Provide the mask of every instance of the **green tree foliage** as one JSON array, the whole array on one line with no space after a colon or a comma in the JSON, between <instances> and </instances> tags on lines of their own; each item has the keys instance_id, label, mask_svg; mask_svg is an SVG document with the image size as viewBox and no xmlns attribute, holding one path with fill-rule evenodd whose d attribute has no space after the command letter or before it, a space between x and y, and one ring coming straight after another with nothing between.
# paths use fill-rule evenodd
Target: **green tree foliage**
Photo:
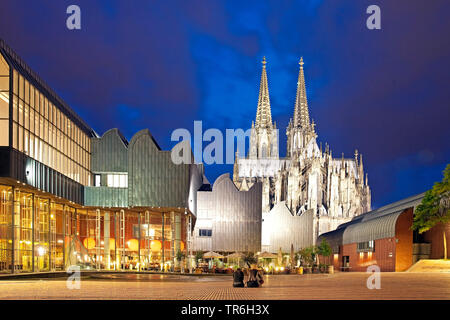
<instances>
[{"instance_id":1,"label":"green tree foliage","mask_svg":"<svg viewBox=\"0 0 450 320\"><path fill-rule=\"evenodd\" d=\"M322 239L322 240L319 246L317 246L316 251L317 254L324 257L328 257L332 254L332 250L331 247L326 239Z\"/></svg>"},{"instance_id":2,"label":"green tree foliage","mask_svg":"<svg viewBox=\"0 0 450 320\"><path fill-rule=\"evenodd\" d=\"M204 255L203 251L197 251L195 255L195 262L197 262L203 258L203 253Z\"/></svg>"},{"instance_id":3,"label":"green tree foliage","mask_svg":"<svg viewBox=\"0 0 450 320\"><path fill-rule=\"evenodd\" d=\"M178 250L176 254L176 258L178 261L182 261L186 256L185 253L184 253L180 250Z\"/></svg>"},{"instance_id":4,"label":"green tree foliage","mask_svg":"<svg viewBox=\"0 0 450 320\"><path fill-rule=\"evenodd\" d=\"M257 259L252 252L247 252L249 253L244 254L243 259L244 263L246 263L250 268L251 264L255 264L257 263Z\"/></svg>"},{"instance_id":5,"label":"green tree foliage","mask_svg":"<svg viewBox=\"0 0 450 320\"><path fill-rule=\"evenodd\" d=\"M431 190L427 191L420 205L418 205L415 211L412 230L418 230L420 234L429 230L439 223L445 224L450 222L450 164L448 164L443 172L443 178L441 182L436 182ZM444 229L443 233L444 247L444 259L447 259L446 235Z\"/></svg>"},{"instance_id":6,"label":"green tree foliage","mask_svg":"<svg viewBox=\"0 0 450 320\"><path fill-rule=\"evenodd\" d=\"M313 265L315 256L315 251L316 251L314 246L309 246L311 247L306 247L300 250L298 253L303 264L308 267Z\"/></svg>"}]
</instances>

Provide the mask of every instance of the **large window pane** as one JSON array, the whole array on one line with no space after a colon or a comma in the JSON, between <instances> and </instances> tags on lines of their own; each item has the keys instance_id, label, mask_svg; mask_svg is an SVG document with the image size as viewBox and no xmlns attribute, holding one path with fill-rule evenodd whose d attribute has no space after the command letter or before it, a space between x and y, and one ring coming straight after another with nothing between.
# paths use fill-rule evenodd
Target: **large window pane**
<instances>
[{"instance_id":1,"label":"large window pane","mask_svg":"<svg viewBox=\"0 0 450 320\"><path fill-rule=\"evenodd\" d=\"M35 107L35 91L34 87L30 84L30 107L34 109Z\"/></svg>"},{"instance_id":2,"label":"large window pane","mask_svg":"<svg viewBox=\"0 0 450 320\"><path fill-rule=\"evenodd\" d=\"M44 136L44 119L42 115L40 115L39 118L39 136L42 140Z\"/></svg>"},{"instance_id":3,"label":"large window pane","mask_svg":"<svg viewBox=\"0 0 450 320\"><path fill-rule=\"evenodd\" d=\"M14 149L18 149L18 126L16 122L13 122L13 147Z\"/></svg>"},{"instance_id":4,"label":"large window pane","mask_svg":"<svg viewBox=\"0 0 450 320\"><path fill-rule=\"evenodd\" d=\"M7 76L0 76L0 91L9 91L9 77Z\"/></svg>"},{"instance_id":5,"label":"large window pane","mask_svg":"<svg viewBox=\"0 0 450 320\"><path fill-rule=\"evenodd\" d=\"M28 105L29 103L29 83L26 79L25 82L25 95L24 93L25 99L25 101Z\"/></svg>"},{"instance_id":6,"label":"large window pane","mask_svg":"<svg viewBox=\"0 0 450 320\"><path fill-rule=\"evenodd\" d=\"M0 118L9 118L9 92L0 92Z\"/></svg>"},{"instance_id":7,"label":"large window pane","mask_svg":"<svg viewBox=\"0 0 450 320\"><path fill-rule=\"evenodd\" d=\"M18 95L18 73L15 69L13 72L13 93L16 95Z\"/></svg>"},{"instance_id":8,"label":"large window pane","mask_svg":"<svg viewBox=\"0 0 450 320\"><path fill-rule=\"evenodd\" d=\"M14 121L18 121L18 99L16 95L13 95L13 119Z\"/></svg>"},{"instance_id":9,"label":"large window pane","mask_svg":"<svg viewBox=\"0 0 450 320\"><path fill-rule=\"evenodd\" d=\"M44 104L44 99L42 93L40 93L39 98L39 111L42 116L44 116L44 110L43 112L44 106L43 108Z\"/></svg>"},{"instance_id":10,"label":"large window pane","mask_svg":"<svg viewBox=\"0 0 450 320\"><path fill-rule=\"evenodd\" d=\"M19 98L23 100L24 98L24 79L22 75L19 75Z\"/></svg>"},{"instance_id":11,"label":"large window pane","mask_svg":"<svg viewBox=\"0 0 450 320\"><path fill-rule=\"evenodd\" d=\"M34 107L37 113L41 112L40 111L40 93L36 88L35 90L35 105Z\"/></svg>"},{"instance_id":12,"label":"large window pane","mask_svg":"<svg viewBox=\"0 0 450 320\"><path fill-rule=\"evenodd\" d=\"M43 115L45 119L48 119L48 102L47 98L44 97L44 106L43 104L44 110Z\"/></svg>"},{"instance_id":13,"label":"large window pane","mask_svg":"<svg viewBox=\"0 0 450 320\"><path fill-rule=\"evenodd\" d=\"M34 150L35 152L34 143L34 135L30 133L29 144L29 153L30 157L34 158Z\"/></svg>"},{"instance_id":14,"label":"large window pane","mask_svg":"<svg viewBox=\"0 0 450 320\"><path fill-rule=\"evenodd\" d=\"M19 126L19 130L17 131L19 131L18 140L18 150L22 152L23 152L23 127Z\"/></svg>"},{"instance_id":15,"label":"large window pane","mask_svg":"<svg viewBox=\"0 0 450 320\"><path fill-rule=\"evenodd\" d=\"M33 133L35 133L35 112L34 110L30 108L30 131Z\"/></svg>"},{"instance_id":16,"label":"large window pane","mask_svg":"<svg viewBox=\"0 0 450 320\"><path fill-rule=\"evenodd\" d=\"M35 149L34 153L35 155L35 159L39 161L39 141L40 141L36 135L34 138L34 145Z\"/></svg>"},{"instance_id":17,"label":"large window pane","mask_svg":"<svg viewBox=\"0 0 450 320\"><path fill-rule=\"evenodd\" d=\"M0 119L0 146L9 146L9 120L7 119Z\"/></svg>"},{"instance_id":18,"label":"large window pane","mask_svg":"<svg viewBox=\"0 0 450 320\"><path fill-rule=\"evenodd\" d=\"M23 126L24 109L23 102L23 101L19 99L19 114L18 112L19 121L18 121L21 126Z\"/></svg>"},{"instance_id":19,"label":"large window pane","mask_svg":"<svg viewBox=\"0 0 450 320\"><path fill-rule=\"evenodd\" d=\"M27 154L29 153L29 134L27 130L24 130L24 153Z\"/></svg>"},{"instance_id":20,"label":"large window pane","mask_svg":"<svg viewBox=\"0 0 450 320\"><path fill-rule=\"evenodd\" d=\"M2 55L0 53L0 76L9 76L9 67Z\"/></svg>"},{"instance_id":21,"label":"large window pane","mask_svg":"<svg viewBox=\"0 0 450 320\"><path fill-rule=\"evenodd\" d=\"M29 107L30 106L26 105L24 107L24 125L25 129L29 129Z\"/></svg>"}]
</instances>

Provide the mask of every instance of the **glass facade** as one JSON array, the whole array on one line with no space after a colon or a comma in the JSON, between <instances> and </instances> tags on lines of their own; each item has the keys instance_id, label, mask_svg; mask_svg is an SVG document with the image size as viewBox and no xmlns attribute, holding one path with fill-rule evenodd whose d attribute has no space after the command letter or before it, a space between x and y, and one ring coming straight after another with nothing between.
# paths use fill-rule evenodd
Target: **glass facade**
<instances>
[{"instance_id":1,"label":"glass facade","mask_svg":"<svg viewBox=\"0 0 450 320\"><path fill-rule=\"evenodd\" d=\"M39 90L17 71L13 70L12 75L13 83L12 98L13 102L12 115L12 147L17 150L61 173L83 185L90 185L90 140L88 135L57 107ZM0 80L2 101L5 100L5 90L9 90L9 81ZM9 112L5 114L3 103L0 107L0 122L8 118ZM5 73L5 67L1 66L0 74ZM6 95L9 103L9 94ZM8 82L8 88L4 83ZM2 134L2 140L6 140Z\"/></svg>"},{"instance_id":2,"label":"glass facade","mask_svg":"<svg viewBox=\"0 0 450 320\"><path fill-rule=\"evenodd\" d=\"M90 210L78 210L79 216L79 226L78 235L80 243L88 250L79 257L81 265L89 268L103 270L159 270L177 265L174 259L178 250L186 254L187 215L179 213L170 213L148 212L138 213L125 210L118 211Z\"/></svg>"},{"instance_id":3,"label":"glass facade","mask_svg":"<svg viewBox=\"0 0 450 320\"><path fill-rule=\"evenodd\" d=\"M81 195L79 201L70 198L71 192L62 193L62 188L84 191L84 186L91 186L91 137L71 119L69 111L64 109L46 88L40 90L41 85L20 62L15 61L14 68L9 66L0 52L0 147L11 147L19 152L13 151L9 148L2 148L11 159L18 159L15 167L12 160L4 165L10 166L17 176L0 176L0 273L48 272L66 270L71 266L77 265L84 269L113 270L173 270L181 264L176 258L178 250L187 255L188 215L183 208L167 208L167 212L155 211L150 207L127 209L123 208L83 207L84 199ZM112 172L94 176L92 185L105 187L115 192L128 189L128 172ZM59 173L83 185L75 189L73 181L59 180ZM21 175L31 173L30 181L39 179L41 184L32 184ZM7 51L4 56L14 60L18 57ZM30 171L24 165L25 161L32 162ZM47 166L57 172L52 172L40 164ZM4 50L4 45L0 40L0 49ZM23 154L41 163L37 164ZM12 158L18 154L22 158Z\"/></svg>"},{"instance_id":4,"label":"glass facade","mask_svg":"<svg viewBox=\"0 0 450 320\"><path fill-rule=\"evenodd\" d=\"M11 187L4 186L0 186L0 252L0 272L11 272L10 265L11 267L12 257L12 211L13 196Z\"/></svg>"},{"instance_id":5,"label":"glass facade","mask_svg":"<svg viewBox=\"0 0 450 320\"><path fill-rule=\"evenodd\" d=\"M178 212L138 212L126 210L114 211L97 208L75 208L65 204L58 203L56 199L41 197L34 193L10 186L0 185L0 273L9 273L44 272L65 270L70 266L77 265L83 269L151 271L172 270L179 268L180 262L175 259L178 251L187 254L188 215Z\"/></svg>"},{"instance_id":6,"label":"glass facade","mask_svg":"<svg viewBox=\"0 0 450 320\"><path fill-rule=\"evenodd\" d=\"M0 146L9 146L9 100L10 69L8 65L0 53Z\"/></svg>"}]
</instances>

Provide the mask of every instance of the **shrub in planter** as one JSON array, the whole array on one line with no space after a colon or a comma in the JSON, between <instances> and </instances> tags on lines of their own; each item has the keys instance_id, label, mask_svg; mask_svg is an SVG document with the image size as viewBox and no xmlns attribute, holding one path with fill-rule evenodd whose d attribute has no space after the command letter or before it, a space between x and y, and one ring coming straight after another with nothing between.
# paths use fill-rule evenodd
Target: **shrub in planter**
<instances>
[{"instance_id":1,"label":"shrub in planter","mask_svg":"<svg viewBox=\"0 0 450 320\"><path fill-rule=\"evenodd\" d=\"M326 273L328 268L328 265L324 264L320 264L319 267L320 273Z\"/></svg>"}]
</instances>

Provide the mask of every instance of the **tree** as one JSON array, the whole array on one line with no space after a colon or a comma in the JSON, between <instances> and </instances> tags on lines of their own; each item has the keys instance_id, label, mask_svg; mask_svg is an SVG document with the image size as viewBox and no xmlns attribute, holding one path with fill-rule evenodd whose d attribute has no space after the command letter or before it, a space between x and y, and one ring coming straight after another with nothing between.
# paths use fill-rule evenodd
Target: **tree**
<instances>
[{"instance_id":1,"label":"tree","mask_svg":"<svg viewBox=\"0 0 450 320\"><path fill-rule=\"evenodd\" d=\"M197 251L195 255L195 260L196 264L197 264L199 260L203 258L203 251Z\"/></svg>"},{"instance_id":2,"label":"tree","mask_svg":"<svg viewBox=\"0 0 450 320\"><path fill-rule=\"evenodd\" d=\"M436 182L431 190L427 191L421 203L417 207L415 211L412 229L422 233L428 231L436 225L440 223L444 225L450 221L450 164L448 164L443 172L443 178L441 182ZM447 247L445 231L445 226L444 228L443 232L444 254L444 259L447 259Z\"/></svg>"},{"instance_id":3,"label":"tree","mask_svg":"<svg viewBox=\"0 0 450 320\"><path fill-rule=\"evenodd\" d=\"M243 259L244 263L246 263L250 268L251 264L255 264L257 263L257 259L254 255L254 253L250 252L245 254L244 253Z\"/></svg>"},{"instance_id":4,"label":"tree","mask_svg":"<svg viewBox=\"0 0 450 320\"><path fill-rule=\"evenodd\" d=\"M328 257L331 255L332 251L330 246L326 239L322 239L322 240L319 246L316 247L316 251L318 264L319 264L319 255L324 257Z\"/></svg>"},{"instance_id":5,"label":"tree","mask_svg":"<svg viewBox=\"0 0 450 320\"><path fill-rule=\"evenodd\" d=\"M306 247L300 250L298 253L301 259L302 263L309 267L310 266L313 264L314 260L315 250L314 246L309 246L311 247Z\"/></svg>"},{"instance_id":6,"label":"tree","mask_svg":"<svg viewBox=\"0 0 450 320\"><path fill-rule=\"evenodd\" d=\"M181 261L186 257L185 253L184 253L180 250L178 250L176 254L176 257L177 261Z\"/></svg>"}]
</instances>

